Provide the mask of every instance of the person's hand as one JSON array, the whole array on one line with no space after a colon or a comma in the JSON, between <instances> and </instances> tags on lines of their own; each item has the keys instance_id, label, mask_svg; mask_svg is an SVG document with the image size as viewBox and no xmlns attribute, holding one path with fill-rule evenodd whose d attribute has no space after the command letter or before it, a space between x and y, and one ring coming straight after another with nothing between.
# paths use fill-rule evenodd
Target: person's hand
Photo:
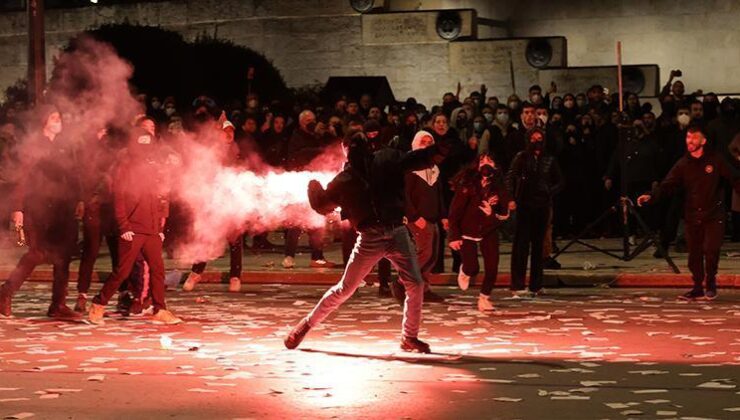
<instances>
[{"instance_id":1,"label":"person's hand","mask_svg":"<svg viewBox=\"0 0 740 420\"><path fill-rule=\"evenodd\" d=\"M442 222L442 226L445 231L448 231L449 229L449 220L447 219L442 219L441 222Z\"/></svg>"},{"instance_id":2,"label":"person's hand","mask_svg":"<svg viewBox=\"0 0 740 420\"><path fill-rule=\"evenodd\" d=\"M604 182L604 186L606 190L611 190L612 186L613 186L613 182L610 178L606 178Z\"/></svg>"},{"instance_id":3,"label":"person's hand","mask_svg":"<svg viewBox=\"0 0 740 420\"><path fill-rule=\"evenodd\" d=\"M485 95L487 92L487 88L485 84L481 84L480 88L480 92L483 97L485 97Z\"/></svg>"},{"instance_id":4,"label":"person's hand","mask_svg":"<svg viewBox=\"0 0 740 420\"><path fill-rule=\"evenodd\" d=\"M650 194L643 194L637 198L637 205L640 207L650 201L651 197L652 198Z\"/></svg>"},{"instance_id":5,"label":"person's hand","mask_svg":"<svg viewBox=\"0 0 740 420\"><path fill-rule=\"evenodd\" d=\"M557 92L557 86L555 82L553 81L551 81L549 90L548 91L549 94L553 94Z\"/></svg>"},{"instance_id":6,"label":"person's hand","mask_svg":"<svg viewBox=\"0 0 740 420\"><path fill-rule=\"evenodd\" d=\"M490 216L491 215L493 211L490 202L484 199L479 207L479 208L486 216Z\"/></svg>"},{"instance_id":7,"label":"person's hand","mask_svg":"<svg viewBox=\"0 0 740 420\"><path fill-rule=\"evenodd\" d=\"M488 202L491 206L495 206L499 201L499 196L497 195L493 195L488 200Z\"/></svg>"},{"instance_id":8,"label":"person's hand","mask_svg":"<svg viewBox=\"0 0 740 420\"><path fill-rule=\"evenodd\" d=\"M508 210L511 211L515 211L517 207L516 202L514 201L510 201L508 205Z\"/></svg>"},{"instance_id":9,"label":"person's hand","mask_svg":"<svg viewBox=\"0 0 740 420\"><path fill-rule=\"evenodd\" d=\"M461 249L462 241L463 240L455 240L457 241L453 241L449 242L449 247L453 250L458 251Z\"/></svg>"},{"instance_id":10,"label":"person's hand","mask_svg":"<svg viewBox=\"0 0 740 420\"><path fill-rule=\"evenodd\" d=\"M79 201L76 206L75 211L75 219L78 220L82 220L84 216L85 210L85 206L83 201Z\"/></svg>"},{"instance_id":11,"label":"person's hand","mask_svg":"<svg viewBox=\"0 0 740 420\"><path fill-rule=\"evenodd\" d=\"M96 134L96 136L98 140L102 140L108 133L108 132L107 128L101 128Z\"/></svg>"},{"instance_id":12,"label":"person's hand","mask_svg":"<svg viewBox=\"0 0 740 420\"><path fill-rule=\"evenodd\" d=\"M13 224L16 229L22 227L23 227L24 221L24 217L23 212L19 211L14 211L11 215L11 220Z\"/></svg>"},{"instance_id":13,"label":"person's hand","mask_svg":"<svg viewBox=\"0 0 740 420\"><path fill-rule=\"evenodd\" d=\"M164 233L160 233L158 234L162 242L164 242L165 237Z\"/></svg>"},{"instance_id":14,"label":"person's hand","mask_svg":"<svg viewBox=\"0 0 740 420\"><path fill-rule=\"evenodd\" d=\"M134 232L132 231L129 231L125 232L120 236L123 240L131 242L133 240Z\"/></svg>"},{"instance_id":15,"label":"person's hand","mask_svg":"<svg viewBox=\"0 0 740 420\"><path fill-rule=\"evenodd\" d=\"M415 221L413 222L415 226L419 228L420 229L425 229L427 225L427 221L422 217L420 217Z\"/></svg>"}]
</instances>

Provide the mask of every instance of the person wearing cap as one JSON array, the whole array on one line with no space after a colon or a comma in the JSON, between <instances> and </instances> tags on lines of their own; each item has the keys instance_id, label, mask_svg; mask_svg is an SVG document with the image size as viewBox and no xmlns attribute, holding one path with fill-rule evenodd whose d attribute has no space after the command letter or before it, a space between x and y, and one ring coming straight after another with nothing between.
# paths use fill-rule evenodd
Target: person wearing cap
<instances>
[{"instance_id":1,"label":"person wearing cap","mask_svg":"<svg viewBox=\"0 0 740 420\"><path fill-rule=\"evenodd\" d=\"M88 316L89 323L100 325L104 324L105 307L122 282L128 277L138 256L142 254L150 270L150 281L153 309L153 320L158 323L175 324L182 322L167 309L165 301L164 266L162 251L164 221L167 216L167 199L157 188L158 182L142 183L142 179L156 181L161 174L152 135L145 130L138 127L133 129L126 152L119 162L114 172L112 185L115 217L120 236L119 243L119 263L101 290L94 298Z\"/></svg>"},{"instance_id":2,"label":"person wearing cap","mask_svg":"<svg viewBox=\"0 0 740 420\"><path fill-rule=\"evenodd\" d=\"M216 150L221 160L222 164L226 167L233 166L237 164L239 160L239 148L234 140L235 127L230 121L225 120L220 124L220 128L216 133L219 142ZM228 240L230 252L230 268L229 291L235 293L241 291L241 283L243 252L243 232L234 232ZM192 265L191 271L182 287L183 291L189 292L194 290L195 286L202 278L202 274L205 270L206 266L206 261L199 261Z\"/></svg>"},{"instance_id":3,"label":"person wearing cap","mask_svg":"<svg viewBox=\"0 0 740 420\"><path fill-rule=\"evenodd\" d=\"M69 268L73 250L76 245L78 229L77 219L81 219L84 209L77 159L69 141L60 135L63 125L60 112L54 106L42 105L35 110L40 117L41 131L29 137L26 143L20 146L22 158L18 183L11 199L13 210L11 220L17 230L24 229L27 233L28 250L21 258L7 280L0 289L0 315L8 317L12 315L11 306L12 297L39 264L51 263L53 267L52 301L47 313L49 317L62 320L77 320L81 316L66 305L67 290L69 278Z\"/></svg>"},{"instance_id":4,"label":"person wearing cap","mask_svg":"<svg viewBox=\"0 0 740 420\"><path fill-rule=\"evenodd\" d=\"M517 209L511 260L511 289L516 298L530 298L543 293L543 253L544 239L554 194L562 190L565 180L555 158L546 154L545 147L545 131L536 127L526 133L526 148L516 155L506 176L506 186L515 203L510 203L510 210ZM529 290L525 290L525 282L527 263L531 247L531 261Z\"/></svg>"}]
</instances>

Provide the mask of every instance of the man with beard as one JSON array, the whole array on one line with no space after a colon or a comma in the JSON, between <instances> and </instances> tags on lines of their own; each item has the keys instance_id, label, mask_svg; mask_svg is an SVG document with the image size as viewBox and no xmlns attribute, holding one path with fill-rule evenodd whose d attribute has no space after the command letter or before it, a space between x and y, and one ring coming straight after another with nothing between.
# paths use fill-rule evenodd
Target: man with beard
<instances>
[{"instance_id":1,"label":"man with beard","mask_svg":"<svg viewBox=\"0 0 740 420\"><path fill-rule=\"evenodd\" d=\"M104 324L105 306L124 280L129 276L137 258L141 252L150 270L150 284L153 308L153 322L167 324L176 324L182 321L165 308L164 263L162 256L163 231L167 212L167 200L158 188L161 183L161 174L152 135L143 129L133 128L126 155L120 160L114 173L112 185L115 217L118 229L121 233L118 246L119 252L119 263L99 293L94 298L88 316L89 323L100 325ZM150 180L143 184L141 180Z\"/></svg>"},{"instance_id":2,"label":"man with beard","mask_svg":"<svg viewBox=\"0 0 740 420\"><path fill-rule=\"evenodd\" d=\"M49 317L62 320L76 320L81 316L66 305L67 290L69 278L69 266L77 238L77 219L82 217L83 208L77 160L69 142L60 136L63 126L60 112L52 106L40 106L36 111L42 124L41 132L29 138L23 153L25 157L21 162L21 175L11 200L14 210L10 219L19 232L26 228L29 248L0 290L0 315L11 316L11 298L38 265L46 262L53 265L52 301L47 313Z\"/></svg>"},{"instance_id":3,"label":"man with beard","mask_svg":"<svg viewBox=\"0 0 740 420\"><path fill-rule=\"evenodd\" d=\"M538 127L526 133L527 148L516 156L506 177L506 187L517 204L509 206L511 210L517 209L511 263L512 289L514 297L521 298L533 297L542 293L543 265L543 243L552 204L553 195L563 188L563 177L556 159L545 154L545 133ZM524 289L524 283L531 244L531 262L529 292Z\"/></svg>"},{"instance_id":4,"label":"man with beard","mask_svg":"<svg viewBox=\"0 0 740 420\"><path fill-rule=\"evenodd\" d=\"M718 268L720 250L724 235L726 211L724 205L724 190L722 181L730 182L736 192L740 192L740 180L732 172L731 168L718 153L706 149L706 138L702 127L695 122L688 129L686 137L686 154L675 164L663 181L648 194L641 195L637 201L639 206L657 201L673 193L680 188L684 189L686 197L684 211L687 244L689 253L688 262L694 284L693 289L677 298L688 301L716 299L717 293L716 276Z\"/></svg>"},{"instance_id":5,"label":"man with beard","mask_svg":"<svg viewBox=\"0 0 740 420\"><path fill-rule=\"evenodd\" d=\"M408 230L404 224L404 173L415 170L421 170L441 161L446 153L446 144L439 144L407 153L390 148L383 148L375 151L379 143L369 141L362 132L351 137L345 146L348 162L345 169L330 182L326 190L316 181L309 182L309 200L312 207L321 214L327 214L337 207L342 207L342 217L348 219L359 233L356 244L340 282L328 290L310 314L301 320L285 339L284 344L289 349L294 349L302 342L309 330L319 324L345 301L350 298L373 267L381 258L386 257L395 265L406 293L401 344L401 350L429 353L430 348L428 344L418 339L424 290L424 285L416 255L416 251Z\"/></svg>"}]
</instances>

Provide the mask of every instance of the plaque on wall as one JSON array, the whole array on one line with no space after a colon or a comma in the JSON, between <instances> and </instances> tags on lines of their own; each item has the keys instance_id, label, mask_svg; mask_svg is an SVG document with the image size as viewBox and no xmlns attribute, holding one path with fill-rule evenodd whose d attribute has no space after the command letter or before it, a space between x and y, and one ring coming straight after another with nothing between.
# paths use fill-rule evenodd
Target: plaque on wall
<instances>
[{"instance_id":1,"label":"plaque on wall","mask_svg":"<svg viewBox=\"0 0 740 420\"><path fill-rule=\"evenodd\" d=\"M552 59L553 53L553 49L548 40L540 38L538 39L533 39L528 42L525 53L526 61L532 66L536 68L543 68L548 66Z\"/></svg>"},{"instance_id":2,"label":"plaque on wall","mask_svg":"<svg viewBox=\"0 0 740 420\"><path fill-rule=\"evenodd\" d=\"M462 19L459 12L450 10L451 11L440 11L437 16L436 23L436 29L439 36L446 40L453 40L458 38L462 31Z\"/></svg>"},{"instance_id":3,"label":"plaque on wall","mask_svg":"<svg viewBox=\"0 0 740 420\"><path fill-rule=\"evenodd\" d=\"M350 0L350 4L352 8L356 11L360 13L365 13L373 9L374 4L374 0Z\"/></svg>"}]
</instances>

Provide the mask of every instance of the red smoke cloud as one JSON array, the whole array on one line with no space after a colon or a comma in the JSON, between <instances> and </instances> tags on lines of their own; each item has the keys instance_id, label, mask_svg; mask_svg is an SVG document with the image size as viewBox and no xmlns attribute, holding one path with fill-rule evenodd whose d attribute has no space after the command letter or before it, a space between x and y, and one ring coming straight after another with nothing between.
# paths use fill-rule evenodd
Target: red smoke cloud
<instances>
[{"instance_id":1,"label":"red smoke cloud","mask_svg":"<svg viewBox=\"0 0 740 420\"><path fill-rule=\"evenodd\" d=\"M344 158L339 146L333 147L309 166L315 171L297 172L284 172L270 167L251 157L244 162L250 169L222 164L223 138L219 130L210 127L199 132L184 134L177 144L163 145L162 164L165 185L156 185L154 180L141 179L140 187L169 191L170 197L186 204L190 211L192 225L190 238L180 249L179 257L186 260L201 261L217 257L223 253L228 238L243 230L266 231L289 225L312 227L323 226L325 219L309 209L306 190L309 179L317 179L325 185L341 168ZM76 40L75 51L62 53L58 58L49 92L46 99L57 106L64 118L64 127L61 135L72 140L80 147L104 127L116 127L130 129L134 116L144 111L128 85L134 68L118 56L112 47L88 38ZM95 177L106 176L84 168L92 162L80 162L80 173ZM36 129L42 122L31 111L27 125Z\"/></svg>"}]
</instances>

